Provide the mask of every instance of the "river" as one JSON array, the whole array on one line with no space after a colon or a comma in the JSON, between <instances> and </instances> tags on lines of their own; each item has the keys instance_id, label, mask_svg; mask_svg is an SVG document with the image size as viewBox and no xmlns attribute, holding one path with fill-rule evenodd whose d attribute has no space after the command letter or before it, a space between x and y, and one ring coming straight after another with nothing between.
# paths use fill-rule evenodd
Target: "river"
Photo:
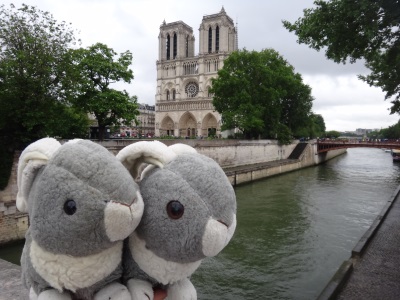
<instances>
[{"instance_id":1,"label":"river","mask_svg":"<svg viewBox=\"0 0 400 300\"><path fill-rule=\"evenodd\" d=\"M390 154L380 149L354 148L348 149L347 153L318 166L309 168L247 184L236 188L238 207L238 223L236 232L230 244L215 258L205 260L192 279L201 299L316 299L344 260L349 258L353 248L371 224L400 183L400 165L392 162Z\"/></svg>"},{"instance_id":2,"label":"river","mask_svg":"<svg viewBox=\"0 0 400 300\"><path fill-rule=\"evenodd\" d=\"M238 225L234 236L230 243L217 257L205 259L192 278L200 300L243 299L315 299L320 293L344 260L349 259L352 249L371 224L400 183L400 164L393 163L390 154L380 149L352 148L346 153L321 165L300 170L236 187L238 207ZM0 249L0 257L4 257L4 252L13 253L14 259L18 261L19 253L21 247L17 245L15 249Z\"/></svg>"}]
</instances>

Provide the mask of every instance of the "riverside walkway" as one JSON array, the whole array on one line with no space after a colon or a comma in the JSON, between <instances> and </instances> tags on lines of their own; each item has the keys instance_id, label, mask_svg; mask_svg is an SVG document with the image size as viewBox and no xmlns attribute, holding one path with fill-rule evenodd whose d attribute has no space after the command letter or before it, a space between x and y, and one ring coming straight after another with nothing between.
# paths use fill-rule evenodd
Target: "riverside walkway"
<instances>
[{"instance_id":1,"label":"riverside walkway","mask_svg":"<svg viewBox=\"0 0 400 300\"><path fill-rule=\"evenodd\" d=\"M391 198L386 204L381 212L353 250L350 259L344 262L340 268L321 294L318 299L337 299L344 300L351 299L376 300L374 299L396 300L400 299L400 190L400 186L393 194Z\"/></svg>"},{"instance_id":2,"label":"riverside walkway","mask_svg":"<svg viewBox=\"0 0 400 300\"><path fill-rule=\"evenodd\" d=\"M21 270L20 266L15 265L9 262L0 259L0 300L29 300L28 292L25 288L22 283L21 276Z\"/></svg>"}]
</instances>

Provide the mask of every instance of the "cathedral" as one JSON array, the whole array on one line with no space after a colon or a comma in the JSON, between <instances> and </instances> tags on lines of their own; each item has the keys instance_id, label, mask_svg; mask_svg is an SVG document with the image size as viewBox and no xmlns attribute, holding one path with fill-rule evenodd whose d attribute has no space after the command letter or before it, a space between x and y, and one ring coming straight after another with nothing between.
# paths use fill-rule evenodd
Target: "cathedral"
<instances>
[{"instance_id":1,"label":"cathedral","mask_svg":"<svg viewBox=\"0 0 400 300\"><path fill-rule=\"evenodd\" d=\"M192 27L181 21L169 23L163 22L160 27L159 40L159 53L157 63L157 86L155 102L155 136L196 137L221 136L221 115L215 111L212 102L212 96L209 90L212 84L211 79L216 77L218 70L223 67L223 62L230 53L238 49L238 43L237 30L232 19L226 13L223 7L219 13L203 16L199 31L199 53L195 57L195 39Z\"/></svg>"}]
</instances>

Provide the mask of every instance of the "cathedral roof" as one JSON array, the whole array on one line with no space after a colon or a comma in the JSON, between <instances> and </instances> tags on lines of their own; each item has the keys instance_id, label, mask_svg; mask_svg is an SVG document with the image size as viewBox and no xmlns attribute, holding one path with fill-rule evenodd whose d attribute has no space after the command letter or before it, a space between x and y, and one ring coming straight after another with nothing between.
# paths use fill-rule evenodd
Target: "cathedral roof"
<instances>
[{"instance_id":1,"label":"cathedral roof","mask_svg":"<svg viewBox=\"0 0 400 300\"><path fill-rule=\"evenodd\" d=\"M203 17L203 21L207 20L216 19L224 16L225 17L233 24L233 20L227 15L225 10L223 6L222 7L219 13L208 15L204 15Z\"/></svg>"}]
</instances>

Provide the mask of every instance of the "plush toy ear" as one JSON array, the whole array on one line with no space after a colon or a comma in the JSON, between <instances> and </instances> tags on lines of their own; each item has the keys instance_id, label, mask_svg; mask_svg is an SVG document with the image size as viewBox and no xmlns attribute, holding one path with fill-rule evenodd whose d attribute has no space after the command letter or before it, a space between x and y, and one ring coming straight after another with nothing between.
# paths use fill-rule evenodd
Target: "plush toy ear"
<instances>
[{"instance_id":1,"label":"plush toy ear","mask_svg":"<svg viewBox=\"0 0 400 300\"><path fill-rule=\"evenodd\" d=\"M144 163L152 164L161 168L167 163L176 157L176 154L172 151L164 144L158 141L141 141L129 145L123 148L116 156L128 170L134 179L136 180L139 174L139 169L141 164Z\"/></svg>"},{"instance_id":2,"label":"plush toy ear","mask_svg":"<svg viewBox=\"0 0 400 300\"><path fill-rule=\"evenodd\" d=\"M185 153L197 153L197 151L192 147L188 145L184 144L177 143L170 146L168 148L178 155Z\"/></svg>"},{"instance_id":3,"label":"plush toy ear","mask_svg":"<svg viewBox=\"0 0 400 300\"><path fill-rule=\"evenodd\" d=\"M18 192L17 195L16 205L19 211L24 212L28 212L28 207L27 202L30 190L38 172L48 161L61 145L58 141L52 138L43 138L27 146L21 154L18 162L17 181Z\"/></svg>"}]
</instances>

